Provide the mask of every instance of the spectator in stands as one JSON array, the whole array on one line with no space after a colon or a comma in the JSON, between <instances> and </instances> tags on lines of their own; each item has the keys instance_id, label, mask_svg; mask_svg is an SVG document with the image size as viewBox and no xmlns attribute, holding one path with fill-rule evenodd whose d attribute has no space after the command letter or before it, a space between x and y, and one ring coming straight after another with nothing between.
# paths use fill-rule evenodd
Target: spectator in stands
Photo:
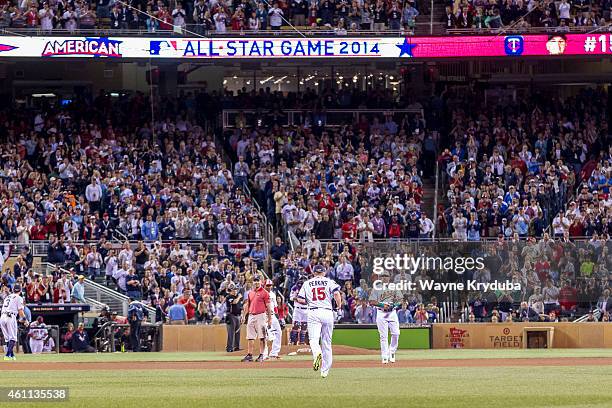
<instances>
[{"instance_id":1,"label":"spectator in stands","mask_svg":"<svg viewBox=\"0 0 612 408\"><path fill-rule=\"evenodd\" d=\"M61 342L60 351L62 353L71 353L73 352L72 343L72 337L74 333L74 327L73 323L69 322L67 325L67 328L66 333L63 334L61 338Z\"/></svg>"},{"instance_id":2,"label":"spectator in stands","mask_svg":"<svg viewBox=\"0 0 612 408\"><path fill-rule=\"evenodd\" d=\"M167 313L168 320L171 325L186 325L190 322L188 322L187 312L184 304L176 303L168 308Z\"/></svg>"},{"instance_id":3,"label":"spectator in stands","mask_svg":"<svg viewBox=\"0 0 612 408\"><path fill-rule=\"evenodd\" d=\"M70 348L73 352L78 353L92 353L96 351L90 344L89 334L85 331L83 323L79 323L76 331L72 332L70 339ZM67 341L68 332L64 337L65 341Z\"/></svg>"},{"instance_id":4,"label":"spectator in stands","mask_svg":"<svg viewBox=\"0 0 612 408\"><path fill-rule=\"evenodd\" d=\"M125 278L126 286L126 294L130 297L138 300L142 299L142 286L134 268L130 268L128 274Z\"/></svg>"},{"instance_id":5,"label":"spectator in stands","mask_svg":"<svg viewBox=\"0 0 612 408\"><path fill-rule=\"evenodd\" d=\"M177 2L173 11L172 12L173 23L175 27L178 27L182 29L185 28L186 24L186 12L184 8L183 7L182 3L178 2Z\"/></svg>"},{"instance_id":6,"label":"spectator in stands","mask_svg":"<svg viewBox=\"0 0 612 408\"><path fill-rule=\"evenodd\" d=\"M87 271L90 279L95 280L100 274L101 269L103 262L102 256L97 250L97 245L91 245L91 251L86 255L85 262L87 266Z\"/></svg>"},{"instance_id":7,"label":"spectator in stands","mask_svg":"<svg viewBox=\"0 0 612 408\"><path fill-rule=\"evenodd\" d=\"M529 307L528 303L526 302L521 302L521 305L517 316L520 321L539 321L539 315L533 308Z\"/></svg>"},{"instance_id":8,"label":"spectator in stands","mask_svg":"<svg viewBox=\"0 0 612 408\"><path fill-rule=\"evenodd\" d=\"M187 316L188 323L195 323L196 308L198 307L190 289L186 288L183 291L182 296L177 300L177 304L183 305L185 308Z\"/></svg>"},{"instance_id":9,"label":"spectator in stands","mask_svg":"<svg viewBox=\"0 0 612 408\"><path fill-rule=\"evenodd\" d=\"M198 324L211 324L215 313L215 305L212 298L209 294L205 294L198 303L196 311L196 318Z\"/></svg>"},{"instance_id":10,"label":"spectator in stands","mask_svg":"<svg viewBox=\"0 0 612 408\"><path fill-rule=\"evenodd\" d=\"M71 294L71 299L72 303L87 303L85 297L84 281L85 277L83 275L79 275L77 281L73 286Z\"/></svg>"}]
</instances>

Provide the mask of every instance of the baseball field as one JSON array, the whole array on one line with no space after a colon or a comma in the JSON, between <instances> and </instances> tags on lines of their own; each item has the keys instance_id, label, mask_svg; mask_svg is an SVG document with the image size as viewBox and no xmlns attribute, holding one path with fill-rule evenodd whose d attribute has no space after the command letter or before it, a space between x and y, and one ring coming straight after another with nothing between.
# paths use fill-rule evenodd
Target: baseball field
<instances>
[{"instance_id":1,"label":"baseball field","mask_svg":"<svg viewBox=\"0 0 612 408\"><path fill-rule=\"evenodd\" d=\"M309 355L285 356L282 360L259 363L240 363L240 356L223 353L147 353L20 355L16 362L0 362L0 387L69 387L69 402L19 403L14 406L126 407L309 407L352 406L365 408L386 407L450 407L454 408L501 407L612 407L612 395L608 386L612 381L612 350L579 349L569 350L547 350L428 350L399 352L397 364L382 366L376 353L335 355L334 366L328 378L323 379L312 370ZM0 404L8 407L14 404Z\"/></svg>"}]
</instances>

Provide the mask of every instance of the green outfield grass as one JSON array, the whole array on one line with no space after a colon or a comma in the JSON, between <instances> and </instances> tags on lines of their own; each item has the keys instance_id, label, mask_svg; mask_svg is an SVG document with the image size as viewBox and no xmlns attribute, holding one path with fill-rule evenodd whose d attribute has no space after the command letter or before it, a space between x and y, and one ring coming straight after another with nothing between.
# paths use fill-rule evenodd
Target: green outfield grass
<instances>
[{"instance_id":1,"label":"green outfield grass","mask_svg":"<svg viewBox=\"0 0 612 408\"><path fill-rule=\"evenodd\" d=\"M360 369L335 369L326 380L309 370L265 369L223 371L188 370L142 371L59 372L54 375L48 372L2 372L0 386L61 386L70 388L70 401L65 403L45 403L37 405L47 407L61 406L80 407L220 407L260 408L267 407L347 407L358 406L366 408L417 407L489 408L494 407L612 407L612 395L607 386L612 378L612 367L593 367L519 368L443 368L398 369L390 368ZM32 404L20 403L16 407L32 406Z\"/></svg>"},{"instance_id":2,"label":"green outfield grass","mask_svg":"<svg viewBox=\"0 0 612 408\"><path fill-rule=\"evenodd\" d=\"M607 386L612 380L612 366L546 367L514 367L396 368L390 367L333 369L328 378L322 380L316 372L306 369L190 370L56 371L3 371L2 364L17 364L21 361L73 362L78 361L164 361L225 360L229 358L219 353L126 353L120 354L22 356L17 363L0 363L0 387L14 386L69 387L70 401L62 403L43 403L36 405L43 407L118 407L122 408L159 407L205 407L260 408L283 407L297 408L330 407L348 408L356 406L360 408L425 407L473 408L574 407L612 407L612 394ZM428 351L402 351L398 358L418 359L551 357L610 357L612 352L607 350L529 350L525 351L432 350ZM26 403L12 404L0 404L3 407L27 407L35 405ZM338 356L338 359L355 359L357 356ZM377 359L377 356L358 356L363 359Z\"/></svg>"},{"instance_id":3,"label":"green outfield grass","mask_svg":"<svg viewBox=\"0 0 612 408\"><path fill-rule=\"evenodd\" d=\"M480 359L495 358L534 358L587 357L612 357L612 349L531 349L525 350L521 349L463 350L450 349L446 350L401 350L397 353L400 358L413 360L430 359L471 359L476 358ZM221 352L135 353L63 354L24 355L19 355L17 363L22 362L101 362L124 361L233 361L240 360L247 351L230 354ZM379 360L378 355L334 355L335 360ZM301 355L284 357L288 360L307 360L311 359L310 355L300 354Z\"/></svg>"}]
</instances>

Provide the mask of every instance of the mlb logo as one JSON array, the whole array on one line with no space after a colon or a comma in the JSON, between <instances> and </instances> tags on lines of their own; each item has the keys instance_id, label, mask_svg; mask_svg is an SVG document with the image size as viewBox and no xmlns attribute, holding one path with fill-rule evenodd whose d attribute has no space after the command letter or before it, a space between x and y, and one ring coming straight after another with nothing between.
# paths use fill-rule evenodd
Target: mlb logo
<instances>
[{"instance_id":1,"label":"mlb logo","mask_svg":"<svg viewBox=\"0 0 612 408\"><path fill-rule=\"evenodd\" d=\"M524 42L522 36L506 36L504 42L504 48L506 55L518 56L522 54L524 49Z\"/></svg>"},{"instance_id":2,"label":"mlb logo","mask_svg":"<svg viewBox=\"0 0 612 408\"><path fill-rule=\"evenodd\" d=\"M150 55L165 56L174 56L176 49L177 51L177 46L176 41L168 41L164 40L160 41L155 41L151 40L149 50Z\"/></svg>"}]
</instances>

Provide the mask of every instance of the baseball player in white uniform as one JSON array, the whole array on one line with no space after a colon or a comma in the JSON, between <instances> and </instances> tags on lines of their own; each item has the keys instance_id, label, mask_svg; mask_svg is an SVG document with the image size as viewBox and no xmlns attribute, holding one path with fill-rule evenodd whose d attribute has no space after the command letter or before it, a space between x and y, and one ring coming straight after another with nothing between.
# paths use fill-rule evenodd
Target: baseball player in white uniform
<instances>
[{"instance_id":1,"label":"baseball player in white uniform","mask_svg":"<svg viewBox=\"0 0 612 408\"><path fill-rule=\"evenodd\" d=\"M268 329L268 340L272 341L272 344L268 354L264 353L266 359L280 359L279 353L281 349L282 333L282 329L276 314L278 306L275 292L272 290L273 286L273 281L268 278L265 282L265 289L269 294L270 298L270 302L269 306L271 310L271 325ZM266 349L268 349L268 345L266 343Z\"/></svg>"},{"instance_id":2,"label":"baseball player in white uniform","mask_svg":"<svg viewBox=\"0 0 612 408\"><path fill-rule=\"evenodd\" d=\"M292 290L290 294L290 300L294 302L294 307L292 317L292 329L290 333L290 344L298 345L299 344L308 344L309 342L307 337L308 331L307 325L308 319L308 307L296 301L297 296L303 284L298 283Z\"/></svg>"},{"instance_id":3,"label":"baseball player in white uniform","mask_svg":"<svg viewBox=\"0 0 612 408\"><path fill-rule=\"evenodd\" d=\"M44 344L48 337L48 331L45 324L42 316L39 316L36 321L30 324L30 328L28 334L30 347L32 354L39 354L43 352Z\"/></svg>"},{"instance_id":4,"label":"baseball player in white uniform","mask_svg":"<svg viewBox=\"0 0 612 408\"><path fill-rule=\"evenodd\" d=\"M16 360L13 350L16 344L18 331L17 326L17 316L27 326L28 324L24 310L24 300L20 295L21 289L21 285L15 284L13 288L13 293L9 294L5 299L2 306L0 318L0 328L6 343L7 343L6 350L5 361L12 360Z\"/></svg>"},{"instance_id":5,"label":"baseball player in white uniform","mask_svg":"<svg viewBox=\"0 0 612 408\"><path fill-rule=\"evenodd\" d=\"M326 270L322 265L316 265L313 269L314 277L304 282L296 299L297 302L308 307L308 329L310 344L314 359L313 364L313 368L316 372L321 368L321 377L326 379L332 364L332 339L335 316L335 312L332 300L335 300L336 309L340 309L342 305L342 299L339 285L334 281L326 277L325 278Z\"/></svg>"},{"instance_id":6,"label":"baseball player in white uniform","mask_svg":"<svg viewBox=\"0 0 612 408\"><path fill-rule=\"evenodd\" d=\"M383 364L391 363L395 363L396 359L396 352L398 347L400 332L398 316L395 308L400 305L403 297L401 291L393 290L379 290L373 289L370 296L370 303L377 308L376 317L376 322L380 339L381 355ZM390 279L388 273L382 273L381 278L383 284L389 283ZM388 333L391 332L391 341L389 346Z\"/></svg>"}]
</instances>

